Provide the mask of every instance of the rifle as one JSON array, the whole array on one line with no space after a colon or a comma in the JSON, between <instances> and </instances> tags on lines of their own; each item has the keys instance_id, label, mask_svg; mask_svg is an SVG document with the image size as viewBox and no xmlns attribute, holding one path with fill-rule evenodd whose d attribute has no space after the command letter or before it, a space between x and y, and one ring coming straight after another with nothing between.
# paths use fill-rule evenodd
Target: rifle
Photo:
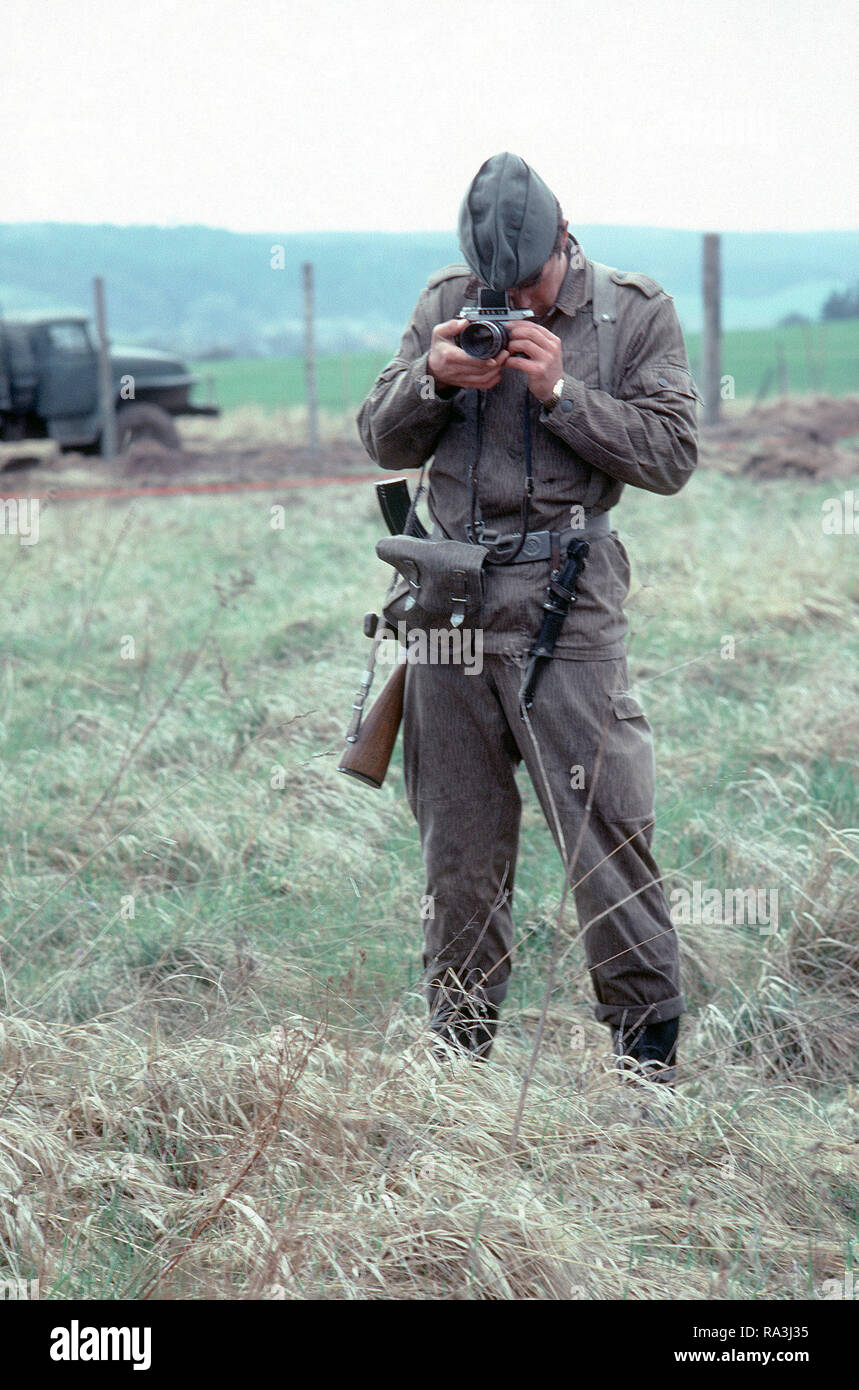
<instances>
[{"instance_id":1,"label":"rifle","mask_svg":"<svg viewBox=\"0 0 859 1390\"><path fill-rule=\"evenodd\" d=\"M346 746L337 769L377 789L382 786L395 744L402 717L406 666L405 662L398 663L379 694L365 720L362 712L373 680L378 643L384 639L386 625L384 617L371 613L364 618L364 634L374 640L370 661L363 675L353 706L353 716L346 737ZM407 480L397 479L376 484L376 493L383 516L391 534L406 534L426 539L428 533L415 512L416 501L410 502Z\"/></svg>"}]
</instances>

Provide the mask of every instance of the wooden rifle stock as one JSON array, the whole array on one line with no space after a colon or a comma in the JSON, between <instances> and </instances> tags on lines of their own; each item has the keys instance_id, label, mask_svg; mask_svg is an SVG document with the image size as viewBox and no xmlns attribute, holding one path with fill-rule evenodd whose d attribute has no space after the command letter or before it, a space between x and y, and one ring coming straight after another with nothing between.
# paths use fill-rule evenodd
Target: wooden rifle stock
<instances>
[{"instance_id":1,"label":"wooden rifle stock","mask_svg":"<svg viewBox=\"0 0 859 1390\"><path fill-rule=\"evenodd\" d=\"M356 741L347 744L337 769L377 789L382 786L395 744L402 717L406 664L398 662L360 726Z\"/></svg>"},{"instance_id":2,"label":"wooden rifle stock","mask_svg":"<svg viewBox=\"0 0 859 1390\"><path fill-rule=\"evenodd\" d=\"M358 726L357 736L347 744L337 769L377 789L383 785L402 719L406 665L405 661L398 662L366 717L362 719L362 711L375 663L375 646L370 671L364 673L361 690L353 707L354 712L352 728ZM410 501L407 481L403 478L376 483L376 494L386 523L391 534L408 534L425 539L428 534L415 512L415 504ZM365 636L376 636L379 619L369 613L366 619L373 619L369 627L365 618Z\"/></svg>"}]
</instances>

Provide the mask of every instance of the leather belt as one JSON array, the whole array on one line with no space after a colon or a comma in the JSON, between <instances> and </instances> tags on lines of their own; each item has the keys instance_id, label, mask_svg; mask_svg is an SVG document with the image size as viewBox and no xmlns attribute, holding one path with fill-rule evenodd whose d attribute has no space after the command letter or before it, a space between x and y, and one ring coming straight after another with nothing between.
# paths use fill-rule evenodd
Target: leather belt
<instances>
[{"instance_id":1,"label":"leather belt","mask_svg":"<svg viewBox=\"0 0 859 1390\"><path fill-rule=\"evenodd\" d=\"M569 541L585 539L590 541L609 534L613 530L609 510L585 518L584 526L575 528L568 528L561 532L542 530L528 533L521 550L512 562L516 564L552 560L558 568L558 557L565 554ZM484 530L479 542L493 554L498 553L502 559L504 552L512 552L518 544L521 533L499 536Z\"/></svg>"}]
</instances>

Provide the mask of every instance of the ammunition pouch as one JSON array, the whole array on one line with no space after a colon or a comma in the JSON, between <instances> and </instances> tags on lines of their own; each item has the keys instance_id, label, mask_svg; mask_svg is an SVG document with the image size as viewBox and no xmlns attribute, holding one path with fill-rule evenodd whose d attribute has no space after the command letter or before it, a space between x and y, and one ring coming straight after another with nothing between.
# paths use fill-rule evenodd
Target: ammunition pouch
<instances>
[{"instance_id":1,"label":"ammunition pouch","mask_svg":"<svg viewBox=\"0 0 859 1390\"><path fill-rule=\"evenodd\" d=\"M385 620L400 633L418 629L441 629L460 630L474 628L479 617L484 597L483 567L489 551L483 546L446 539L422 539L405 535L392 535L381 539L376 546L377 556L396 569L401 577L383 611Z\"/></svg>"}]
</instances>

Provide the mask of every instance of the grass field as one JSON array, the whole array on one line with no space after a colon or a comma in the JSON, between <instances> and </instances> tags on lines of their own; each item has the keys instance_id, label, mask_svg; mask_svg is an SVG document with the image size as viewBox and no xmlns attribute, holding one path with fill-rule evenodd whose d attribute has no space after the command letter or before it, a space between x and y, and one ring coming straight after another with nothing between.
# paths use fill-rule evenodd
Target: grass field
<instances>
[{"instance_id":1,"label":"grass field","mask_svg":"<svg viewBox=\"0 0 859 1390\"><path fill-rule=\"evenodd\" d=\"M516 1146L507 1151L546 976L561 874L547 829L526 788L514 979L492 1065L441 1068L422 1053L418 904L425 885L397 762L378 794L336 774L336 761L365 650L359 619L384 590L371 488L46 508L37 546L2 537L6 623L0 692L5 840L0 926L0 1277L39 1278L43 1297L589 1299L818 1298L854 1264L859 1229L857 1056L859 1052L857 749L859 745L859 537L822 535L820 516L833 484L762 483L702 471L677 498L626 491L619 525L634 559L629 670L655 728L659 779L655 851L670 884L778 888L779 930L702 923L681 928L686 1015L679 1094L656 1107L664 1128L644 1126L612 1076L571 911L546 1033ZM271 529L269 502L285 504L286 529Z\"/></svg>"},{"instance_id":2,"label":"grass field","mask_svg":"<svg viewBox=\"0 0 859 1390\"><path fill-rule=\"evenodd\" d=\"M767 381L766 396L780 394L779 348L784 356L786 389L800 393L814 390L839 395L859 389L859 320L846 320L806 326L726 333L723 340L723 373L733 377L735 397L755 397ZM196 364L195 370L214 379L214 397L225 410L252 404L273 409L305 403L304 366L301 358L279 359L239 359ZM397 346L393 343L390 352L369 352L320 357L317 367L319 404L322 409L332 412L355 409ZM692 333L686 340L693 373L699 372L700 336Z\"/></svg>"}]
</instances>

